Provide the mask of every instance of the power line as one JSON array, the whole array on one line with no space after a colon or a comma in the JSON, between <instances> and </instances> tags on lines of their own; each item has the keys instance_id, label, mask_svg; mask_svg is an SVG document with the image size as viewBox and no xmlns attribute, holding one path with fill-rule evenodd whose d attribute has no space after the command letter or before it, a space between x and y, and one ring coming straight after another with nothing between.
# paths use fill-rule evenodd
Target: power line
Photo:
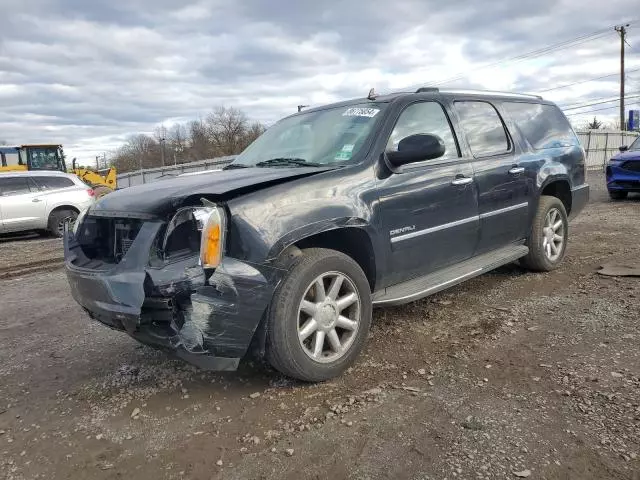
<instances>
[{"instance_id":1,"label":"power line","mask_svg":"<svg viewBox=\"0 0 640 480\"><path fill-rule=\"evenodd\" d=\"M566 88L577 85L590 82L599 80L610 77L619 75L619 72L614 73L581 81L575 82L568 84L537 91L539 93L543 93L564 88ZM637 69L627 70L626 73L630 73L640 71L640 68L635 68Z\"/></svg>"},{"instance_id":2,"label":"power line","mask_svg":"<svg viewBox=\"0 0 640 480\"><path fill-rule=\"evenodd\" d=\"M588 115L594 112L616 109L620 108L619 107L619 100L614 100L616 101L612 102L616 104L614 105L584 111L568 112L570 113L564 112L567 117L571 116L580 115ZM640 103L640 101L636 100L628 103L633 104ZM633 97L627 97L630 98L640 98L640 95ZM587 108L586 107L579 107L581 108Z\"/></svg>"},{"instance_id":3,"label":"power line","mask_svg":"<svg viewBox=\"0 0 640 480\"><path fill-rule=\"evenodd\" d=\"M619 102L622 100L619 98L614 98L612 99L604 100L595 102L575 105L559 107L564 111L577 109L595 105L604 104L614 102ZM640 98L640 93L635 92L626 96L622 98L624 99Z\"/></svg>"},{"instance_id":4,"label":"power line","mask_svg":"<svg viewBox=\"0 0 640 480\"><path fill-rule=\"evenodd\" d=\"M522 54L468 70L468 71L443 80L428 83L424 86L434 86L453 81L466 77L469 72L487 68L509 62L518 61L543 55L552 51L559 50L570 47L608 35L612 32L610 27L587 34L583 35L535 50Z\"/></svg>"},{"instance_id":5,"label":"power line","mask_svg":"<svg viewBox=\"0 0 640 480\"><path fill-rule=\"evenodd\" d=\"M596 112L614 109L618 109L618 105L608 107L600 108L583 112L576 112L565 114L568 117L578 115L585 115L590 114Z\"/></svg>"}]
</instances>

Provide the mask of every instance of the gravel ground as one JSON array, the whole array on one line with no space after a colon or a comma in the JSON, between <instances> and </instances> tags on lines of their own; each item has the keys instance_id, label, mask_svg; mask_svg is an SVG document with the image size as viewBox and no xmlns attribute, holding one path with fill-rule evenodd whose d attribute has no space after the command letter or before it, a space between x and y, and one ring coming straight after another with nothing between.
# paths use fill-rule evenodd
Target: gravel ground
<instances>
[{"instance_id":1,"label":"gravel ground","mask_svg":"<svg viewBox=\"0 0 640 480\"><path fill-rule=\"evenodd\" d=\"M531 274L511 265L430 298L402 307L376 310L367 349L354 367L341 378L323 384L309 385L290 381L263 366L246 364L236 374L205 373L138 344L126 336L89 321L70 297L63 273L59 270L0 281L3 298L0 319L0 478L135 479L384 479L640 479L640 283L640 278L601 277L594 272L603 262L636 258L640 237L640 197L617 203L608 202L601 175L592 175L592 203L572 225L568 256L562 268L549 274Z\"/></svg>"},{"instance_id":2,"label":"gravel ground","mask_svg":"<svg viewBox=\"0 0 640 480\"><path fill-rule=\"evenodd\" d=\"M63 248L61 239L53 238L39 235L35 233L16 234L0 236L0 278L7 278L16 276L21 274L45 270L59 267L63 259Z\"/></svg>"}]
</instances>

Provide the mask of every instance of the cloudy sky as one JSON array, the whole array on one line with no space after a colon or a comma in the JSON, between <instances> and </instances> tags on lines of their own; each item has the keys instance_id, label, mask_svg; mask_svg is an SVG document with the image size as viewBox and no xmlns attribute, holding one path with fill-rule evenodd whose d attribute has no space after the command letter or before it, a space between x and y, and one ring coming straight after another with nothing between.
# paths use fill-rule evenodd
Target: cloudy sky
<instances>
[{"instance_id":1,"label":"cloudy sky","mask_svg":"<svg viewBox=\"0 0 640 480\"><path fill-rule=\"evenodd\" d=\"M450 86L536 92L618 72L620 41L611 26L640 17L628 0L468 0L448 1L420 0L327 0L323 1L291 0L181 0L0 0L0 139L10 143L62 142L68 155L87 162L97 154L115 148L131 133L152 131L155 126L205 116L215 105L241 107L252 118L268 123L294 111L299 104L315 105L365 94L371 86L382 93L437 81ZM620 92L616 75L543 93L564 107L614 97ZM640 18L629 26L627 54L627 94L640 93ZM482 66L600 31L598 35L546 54L483 68ZM588 114L569 117L578 124L594 115L611 122L619 115L614 107ZM566 112L573 113L616 106L611 103Z\"/></svg>"}]
</instances>

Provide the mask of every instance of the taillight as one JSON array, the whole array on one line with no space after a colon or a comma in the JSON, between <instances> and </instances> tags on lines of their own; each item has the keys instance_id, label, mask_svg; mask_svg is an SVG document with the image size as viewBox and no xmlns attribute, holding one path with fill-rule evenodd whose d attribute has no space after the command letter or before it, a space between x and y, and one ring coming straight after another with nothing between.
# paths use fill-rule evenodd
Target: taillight
<instances>
[{"instance_id":1,"label":"taillight","mask_svg":"<svg viewBox=\"0 0 640 480\"><path fill-rule=\"evenodd\" d=\"M96 196L95 195L95 193L93 189L87 189L87 192L90 197Z\"/></svg>"}]
</instances>

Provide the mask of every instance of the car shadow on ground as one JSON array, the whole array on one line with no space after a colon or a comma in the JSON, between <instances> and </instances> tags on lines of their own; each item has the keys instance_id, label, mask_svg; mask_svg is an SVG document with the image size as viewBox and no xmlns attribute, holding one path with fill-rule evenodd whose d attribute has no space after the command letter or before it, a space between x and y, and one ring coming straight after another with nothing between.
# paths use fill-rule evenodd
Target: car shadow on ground
<instances>
[{"instance_id":1,"label":"car shadow on ground","mask_svg":"<svg viewBox=\"0 0 640 480\"><path fill-rule=\"evenodd\" d=\"M48 235L44 235L37 232L30 231L28 232L12 233L0 234L0 244L5 243L21 241L48 240L54 239L54 237Z\"/></svg>"}]
</instances>

